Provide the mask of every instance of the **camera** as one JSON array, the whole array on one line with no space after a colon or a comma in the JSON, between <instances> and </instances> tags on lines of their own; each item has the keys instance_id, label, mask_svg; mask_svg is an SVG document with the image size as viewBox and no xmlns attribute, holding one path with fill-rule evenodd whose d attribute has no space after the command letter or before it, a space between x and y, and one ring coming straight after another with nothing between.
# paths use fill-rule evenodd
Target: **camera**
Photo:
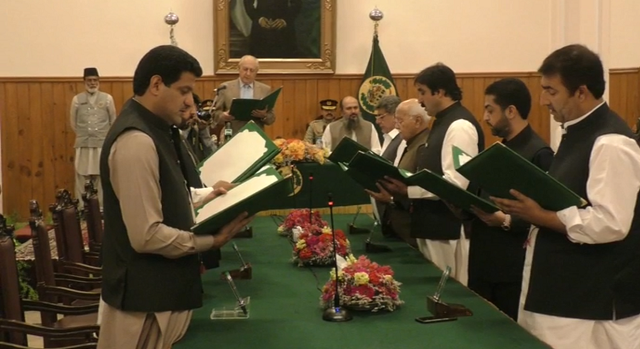
<instances>
[{"instance_id":1,"label":"camera","mask_svg":"<svg viewBox=\"0 0 640 349\"><path fill-rule=\"evenodd\" d=\"M215 109L213 107L213 100L209 99L210 100L205 100L198 104L196 114L197 118L205 122L209 122L211 121L213 117L213 113Z\"/></svg>"}]
</instances>

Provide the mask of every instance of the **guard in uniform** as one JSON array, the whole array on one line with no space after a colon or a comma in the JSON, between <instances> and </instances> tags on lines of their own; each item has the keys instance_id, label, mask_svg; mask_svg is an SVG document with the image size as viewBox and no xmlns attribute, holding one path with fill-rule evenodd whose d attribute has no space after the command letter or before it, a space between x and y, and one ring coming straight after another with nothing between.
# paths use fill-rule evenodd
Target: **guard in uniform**
<instances>
[{"instance_id":1,"label":"guard in uniform","mask_svg":"<svg viewBox=\"0 0 640 349\"><path fill-rule=\"evenodd\" d=\"M322 136L328 124L335 120L336 116L336 111L338 103L336 100L330 99L326 99L321 101L320 100L320 104L321 114L317 118L308 125L304 140L309 143L315 144L319 144L322 140Z\"/></svg>"}]
</instances>

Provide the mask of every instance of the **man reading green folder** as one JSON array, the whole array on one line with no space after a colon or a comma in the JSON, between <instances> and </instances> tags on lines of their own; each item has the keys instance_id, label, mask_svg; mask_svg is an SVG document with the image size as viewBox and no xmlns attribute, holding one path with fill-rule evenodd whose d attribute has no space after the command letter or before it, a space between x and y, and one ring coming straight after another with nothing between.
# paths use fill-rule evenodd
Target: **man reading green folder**
<instances>
[{"instance_id":1,"label":"man reading green folder","mask_svg":"<svg viewBox=\"0 0 640 349\"><path fill-rule=\"evenodd\" d=\"M525 254L524 244L529 232L530 223L500 211L493 213L488 213L474 206L472 210L476 218L470 223L473 234L470 239L468 287L498 307L503 312L516 321L517 317L520 297ZM547 171L553 159L553 152L531 127L527 121L531 106L531 95L525 83L516 78L507 78L494 82L485 89L485 105L484 120L491 129L492 134L502 138L502 143L542 170ZM480 196L488 200L490 195L486 190L481 190Z\"/></svg>"},{"instance_id":2,"label":"man reading green folder","mask_svg":"<svg viewBox=\"0 0 640 349\"><path fill-rule=\"evenodd\" d=\"M516 198L492 198L505 213L519 216L534 225L527 248L523 279L522 302L524 307L518 315L518 322L526 329L554 348L640 348L640 225L640 150L631 130L623 119L610 109L603 97L605 89L605 71L598 55L582 45L569 45L555 51L546 58L539 69L542 87L541 102L563 126L564 134L549 171L550 175L589 203L586 207L572 206L559 210L543 209L538 203L516 191L510 193Z\"/></svg>"},{"instance_id":3,"label":"man reading green folder","mask_svg":"<svg viewBox=\"0 0 640 349\"><path fill-rule=\"evenodd\" d=\"M238 79L224 82L217 90L218 94L216 105L216 111L214 117L214 122L229 122L234 136L251 118L255 122L262 128L267 125L272 125L275 121L275 115L273 111L273 107L263 106L259 109L250 111L250 118L246 115L233 115L230 111L233 99L261 99L271 94L272 90L271 87L263 83L256 81L256 77L259 70L259 63L258 59L250 55L246 55L241 58L238 65L239 74Z\"/></svg>"},{"instance_id":4,"label":"man reading green folder","mask_svg":"<svg viewBox=\"0 0 640 349\"><path fill-rule=\"evenodd\" d=\"M484 136L481 128L474 116L461 104L462 92L457 83L455 74L452 69L443 64L439 63L422 70L416 77L414 83L418 91L419 102L424 106L428 114L435 118L425 144L417 155L417 164L418 170L425 168L441 176L467 190L470 182L456 171L451 150L454 144L473 156L484 148ZM462 227L462 223L439 197L418 187L408 186L398 180L391 180L384 185L394 196L410 198L411 202L411 234L417 241L423 255L443 270L449 266L452 270L452 276L466 286L467 272L468 242Z\"/></svg>"}]
</instances>

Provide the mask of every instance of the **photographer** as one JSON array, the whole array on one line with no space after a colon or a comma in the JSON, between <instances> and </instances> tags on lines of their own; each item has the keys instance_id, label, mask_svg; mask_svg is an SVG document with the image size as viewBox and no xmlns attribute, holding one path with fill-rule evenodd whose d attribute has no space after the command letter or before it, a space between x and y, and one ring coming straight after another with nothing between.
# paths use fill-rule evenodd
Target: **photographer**
<instances>
[{"instance_id":1,"label":"photographer","mask_svg":"<svg viewBox=\"0 0 640 349\"><path fill-rule=\"evenodd\" d=\"M193 94L194 104L190 112L192 115L185 128L181 129L181 135L187 144L190 151L195 158L194 162L198 163L202 161L212 154L218 149L211 135L209 129L212 119L212 115L207 111L202 110L200 105L201 101L199 97L195 93Z\"/></svg>"}]
</instances>

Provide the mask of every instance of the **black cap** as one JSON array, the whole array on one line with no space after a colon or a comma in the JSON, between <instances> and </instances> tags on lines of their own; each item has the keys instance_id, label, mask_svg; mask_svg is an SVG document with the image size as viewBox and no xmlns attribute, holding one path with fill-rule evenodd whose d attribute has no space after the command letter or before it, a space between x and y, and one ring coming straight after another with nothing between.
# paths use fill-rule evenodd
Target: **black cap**
<instances>
[{"instance_id":1,"label":"black cap","mask_svg":"<svg viewBox=\"0 0 640 349\"><path fill-rule=\"evenodd\" d=\"M321 109L326 110L333 110L337 109L338 102L335 100L331 99L321 100L320 103Z\"/></svg>"},{"instance_id":2,"label":"black cap","mask_svg":"<svg viewBox=\"0 0 640 349\"><path fill-rule=\"evenodd\" d=\"M89 67L91 68L85 68L83 78L89 77L90 76L94 76L99 77L98 71L97 68L93 67Z\"/></svg>"}]
</instances>

